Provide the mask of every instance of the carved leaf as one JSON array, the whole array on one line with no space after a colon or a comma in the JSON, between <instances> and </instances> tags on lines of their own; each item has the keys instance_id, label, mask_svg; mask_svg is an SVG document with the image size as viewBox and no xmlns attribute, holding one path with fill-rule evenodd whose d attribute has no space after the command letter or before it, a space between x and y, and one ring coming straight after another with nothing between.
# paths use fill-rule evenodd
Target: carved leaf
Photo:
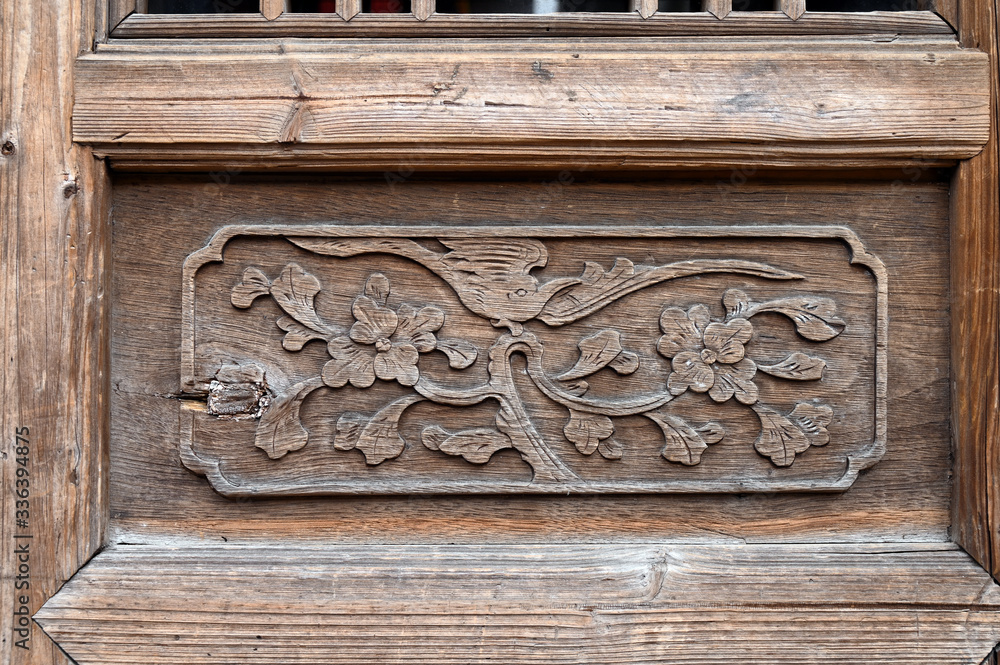
<instances>
[{"instance_id":1,"label":"carved leaf","mask_svg":"<svg viewBox=\"0 0 1000 665\"><path fill-rule=\"evenodd\" d=\"M702 453L707 449L708 445L716 443L723 438L724 432L721 426L715 423L710 423L700 428L696 429L680 418L655 412L643 414L658 425L664 433L665 445L661 453L663 457L670 461L679 463L689 466L697 465L701 460Z\"/></svg>"},{"instance_id":2,"label":"carved leaf","mask_svg":"<svg viewBox=\"0 0 1000 665\"><path fill-rule=\"evenodd\" d=\"M461 340L442 340L438 339L436 349L445 353L448 358L449 364L452 368L459 369L463 369L472 365L476 360L478 356L478 351L476 347L467 341Z\"/></svg>"},{"instance_id":3,"label":"carved leaf","mask_svg":"<svg viewBox=\"0 0 1000 665\"><path fill-rule=\"evenodd\" d=\"M306 272L298 265L290 262L284 269L281 274L273 283L271 287L271 294L282 309L290 316L306 327L325 334L331 333L330 329L319 317L314 308L314 298L321 288L319 281L316 277Z\"/></svg>"},{"instance_id":4,"label":"carved leaf","mask_svg":"<svg viewBox=\"0 0 1000 665\"><path fill-rule=\"evenodd\" d=\"M250 307L256 298L270 293L271 289L271 285L270 281L262 271L254 267L249 267L244 270L241 283L233 288L231 296L231 301L234 307L244 309Z\"/></svg>"},{"instance_id":5,"label":"carved leaf","mask_svg":"<svg viewBox=\"0 0 1000 665\"><path fill-rule=\"evenodd\" d=\"M327 340L327 335L308 328L299 323L290 316L283 316L277 320L278 327L287 332L282 341L283 348L289 351L299 351L303 348L305 344L312 340Z\"/></svg>"},{"instance_id":6,"label":"carved leaf","mask_svg":"<svg viewBox=\"0 0 1000 665\"><path fill-rule=\"evenodd\" d=\"M364 291L365 295L375 301L380 305L385 305L390 291L390 286L388 278L384 275L380 273L374 273L367 280Z\"/></svg>"},{"instance_id":7,"label":"carved leaf","mask_svg":"<svg viewBox=\"0 0 1000 665\"><path fill-rule=\"evenodd\" d=\"M620 332L612 329L606 329L582 339L578 344L580 356L574 367L558 378L563 381L570 381L588 376L613 363L623 352ZM630 352L627 357L620 362L619 366L625 374L634 372L638 365L638 357ZM635 366L628 371L633 362Z\"/></svg>"},{"instance_id":8,"label":"carved leaf","mask_svg":"<svg viewBox=\"0 0 1000 665\"><path fill-rule=\"evenodd\" d=\"M780 362L774 365L758 365L758 370L781 378L796 380L816 380L821 379L826 366L825 360L809 356L800 352L795 352Z\"/></svg>"},{"instance_id":9,"label":"carved leaf","mask_svg":"<svg viewBox=\"0 0 1000 665\"><path fill-rule=\"evenodd\" d=\"M613 438L609 438L601 441L598 445L597 449L600 455L606 459L613 460L617 460L623 458L623 449L620 443Z\"/></svg>"},{"instance_id":10,"label":"carved leaf","mask_svg":"<svg viewBox=\"0 0 1000 665\"><path fill-rule=\"evenodd\" d=\"M615 372L621 375L628 375L633 373L639 368L640 362L638 355L628 351L622 351L609 365Z\"/></svg>"},{"instance_id":11,"label":"carved leaf","mask_svg":"<svg viewBox=\"0 0 1000 665\"><path fill-rule=\"evenodd\" d=\"M827 444L830 438L827 428L832 419L833 413L832 408L826 405L814 405L806 403L798 403L789 415L789 419L797 425L803 432L812 446L822 446Z\"/></svg>"},{"instance_id":12,"label":"carved leaf","mask_svg":"<svg viewBox=\"0 0 1000 665\"><path fill-rule=\"evenodd\" d=\"M611 419L604 415L577 411L570 408L570 417L563 430L567 439L575 445L579 452L585 455L591 455L598 447L601 441L610 437L615 432Z\"/></svg>"},{"instance_id":13,"label":"carved leaf","mask_svg":"<svg viewBox=\"0 0 1000 665\"><path fill-rule=\"evenodd\" d=\"M376 465L396 457L404 451L406 445L398 430L399 420L406 408L424 399L418 395L408 395L384 407L365 423L353 446L364 454L367 464ZM337 439L341 439L343 446L347 446L353 437L354 429L357 419L357 414L344 414L338 421Z\"/></svg>"},{"instance_id":14,"label":"carved leaf","mask_svg":"<svg viewBox=\"0 0 1000 665\"><path fill-rule=\"evenodd\" d=\"M496 451L513 447L510 438L506 435L496 430L488 428L478 428L451 433L437 426L431 426L424 429L421 435L421 440L428 449L440 451L453 456L460 456L472 463L481 464L487 463Z\"/></svg>"},{"instance_id":15,"label":"carved leaf","mask_svg":"<svg viewBox=\"0 0 1000 665\"><path fill-rule=\"evenodd\" d=\"M279 459L289 452L301 449L308 443L308 432L300 422L300 407L306 396L321 385L317 379L299 383L277 396L263 414L259 420L255 436L255 446L265 451L271 459Z\"/></svg>"},{"instance_id":16,"label":"carved leaf","mask_svg":"<svg viewBox=\"0 0 1000 665\"><path fill-rule=\"evenodd\" d=\"M809 449L810 443L804 432L787 418L779 413L763 407L756 407L755 410L760 418L761 426L761 432L754 446L759 453L770 458L776 466L785 467L792 465L795 455Z\"/></svg>"},{"instance_id":17,"label":"carved leaf","mask_svg":"<svg viewBox=\"0 0 1000 665\"><path fill-rule=\"evenodd\" d=\"M742 317L749 308L750 304L749 299L745 293L738 289L730 289L725 292L723 296L723 303L727 312L727 318Z\"/></svg>"},{"instance_id":18,"label":"carved leaf","mask_svg":"<svg viewBox=\"0 0 1000 665\"><path fill-rule=\"evenodd\" d=\"M798 333L803 337L812 341L826 341L839 335L846 326L845 322L836 315L836 304L833 299L813 296L803 296L782 299L756 304L751 307L752 313L769 312L776 312L784 315L792 320Z\"/></svg>"},{"instance_id":19,"label":"carved leaf","mask_svg":"<svg viewBox=\"0 0 1000 665\"><path fill-rule=\"evenodd\" d=\"M334 443L335 449L346 451L354 449L359 439L364 428L369 423L369 418L361 414L353 412L349 412L341 415L337 422Z\"/></svg>"}]
</instances>

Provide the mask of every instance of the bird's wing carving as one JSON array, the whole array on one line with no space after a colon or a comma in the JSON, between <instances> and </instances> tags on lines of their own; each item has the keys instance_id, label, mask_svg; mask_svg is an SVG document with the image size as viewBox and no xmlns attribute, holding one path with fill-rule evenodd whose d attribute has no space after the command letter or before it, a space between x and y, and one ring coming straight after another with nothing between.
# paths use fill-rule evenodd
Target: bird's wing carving
<instances>
[{"instance_id":1,"label":"bird's wing carving","mask_svg":"<svg viewBox=\"0 0 1000 665\"><path fill-rule=\"evenodd\" d=\"M515 238L502 240L483 238L449 238L440 240L450 251L441 258L441 262L452 270L472 273L483 276L498 277L506 277L526 275L534 268L544 266L547 261L547 250L539 240L527 238Z\"/></svg>"}]
</instances>

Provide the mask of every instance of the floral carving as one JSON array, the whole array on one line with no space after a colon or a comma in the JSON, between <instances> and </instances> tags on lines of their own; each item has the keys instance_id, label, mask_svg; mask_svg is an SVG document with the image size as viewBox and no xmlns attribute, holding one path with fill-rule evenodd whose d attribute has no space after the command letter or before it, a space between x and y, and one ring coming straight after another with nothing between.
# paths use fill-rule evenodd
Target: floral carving
<instances>
[{"instance_id":1,"label":"floral carving","mask_svg":"<svg viewBox=\"0 0 1000 665\"><path fill-rule=\"evenodd\" d=\"M402 302L392 294L389 277L374 271L350 306L354 321L346 331L325 321L314 305L322 289L319 279L290 262L272 282L258 267L246 267L230 298L234 307L247 308L258 298L269 294L284 313L275 323L285 334L282 347L294 353L313 340L324 341L329 358L313 377L297 383L274 381L258 401L257 445L274 459L308 444L309 433L299 420L299 406L316 389L369 388L378 380L397 383L411 392L369 414L350 412L338 416L332 449L360 452L371 466L397 458L413 443L405 440L399 425L409 407L422 401L463 408L489 401L499 405L492 422L455 432L433 423L422 428L419 441L426 449L482 465L500 451L514 449L533 470L535 483L579 480L532 423L515 383L511 356L525 356L527 377L544 396L567 410L561 435L583 456L598 454L611 463L627 454L627 447L615 439L615 418L643 415L663 432L662 459L687 467L701 463L710 447L724 440L726 431L716 422L691 422L679 413L673 400L689 392L714 405L732 400L753 410L762 426L753 448L779 467L786 467L809 448L829 443L834 411L827 405L802 400L787 414L761 403L758 371L783 380L820 381L827 362L796 349L783 358L751 358L757 333L752 317L765 312L787 316L803 339L816 344L837 337L846 328L832 299L802 294L757 302L735 288L720 295L725 314L715 318L708 303L663 303L657 330L650 330L647 345L655 339L659 357L636 352L640 345L613 328L600 329L577 340L578 356L572 366L553 370L543 362L544 344L525 324L535 319L555 328L577 321L638 290L677 278L708 273L742 274L770 280L795 280L801 276L764 264L726 259L685 261L657 266L640 266L620 257L610 269L588 261L579 276L541 281L529 272L547 263L547 249L536 239L487 240L441 239L445 251L435 251L406 238L289 238L297 246L321 255L343 258L369 253L390 253L419 263L450 285L465 308L500 329L489 348L479 348L464 339L447 338L448 318L441 305ZM618 381L642 368L663 372L654 392L613 399L588 396L590 378L602 372ZM442 352L453 369L464 370L484 358L488 380L475 387L453 388L439 384L420 371L422 355Z\"/></svg>"},{"instance_id":2,"label":"floral carving","mask_svg":"<svg viewBox=\"0 0 1000 665\"><path fill-rule=\"evenodd\" d=\"M660 326L663 333L657 344L657 349L664 357L672 359L672 370L666 383L672 395L679 395L689 389L701 393L707 392L715 402L724 402L735 396L743 404L754 404L758 397L758 389L752 382L757 369L753 361L745 358L744 344L752 338L753 327L749 321L739 317L723 322L711 322L709 310L703 305L695 305L685 313L682 309L671 307L664 310L660 318Z\"/></svg>"},{"instance_id":3,"label":"floral carving","mask_svg":"<svg viewBox=\"0 0 1000 665\"><path fill-rule=\"evenodd\" d=\"M396 380L403 386L414 386L419 378L418 362L419 354L434 351L438 344L434 334L444 323L445 313L437 307L426 306L419 309L404 303L396 310L386 306L389 290L389 281L384 275L377 273L369 278L364 294L354 300L352 311L356 320L347 336L338 336L328 341L328 350L332 359L323 367L322 376L325 384L333 388L343 387L348 382L359 388L371 387L376 378L388 381Z\"/></svg>"}]
</instances>

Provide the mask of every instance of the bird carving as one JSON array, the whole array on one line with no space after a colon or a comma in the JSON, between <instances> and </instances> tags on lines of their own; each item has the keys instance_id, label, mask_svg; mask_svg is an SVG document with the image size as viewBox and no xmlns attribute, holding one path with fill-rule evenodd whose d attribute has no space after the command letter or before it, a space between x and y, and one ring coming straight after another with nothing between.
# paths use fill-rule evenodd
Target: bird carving
<instances>
[{"instance_id":1,"label":"bird carving","mask_svg":"<svg viewBox=\"0 0 1000 665\"><path fill-rule=\"evenodd\" d=\"M315 252L339 256L350 256L365 253L388 253L406 257L426 267L447 282L470 311L489 320L495 327L507 327L515 337L523 333L522 323L536 317L551 297L564 288L582 283L580 278L564 277L541 283L530 272L547 264L548 255L545 246L539 240L528 238L494 239L486 238L441 239L440 243L449 251L442 252L433 251L409 239L397 238L371 239L341 239L289 238L296 245Z\"/></svg>"}]
</instances>

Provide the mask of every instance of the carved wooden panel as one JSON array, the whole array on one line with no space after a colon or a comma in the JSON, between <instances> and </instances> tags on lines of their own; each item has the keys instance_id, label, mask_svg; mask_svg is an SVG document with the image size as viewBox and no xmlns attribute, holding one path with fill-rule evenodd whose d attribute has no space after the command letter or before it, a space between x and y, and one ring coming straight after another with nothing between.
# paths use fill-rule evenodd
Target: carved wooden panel
<instances>
[{"instance_id":1,"label":"carved wooden panel","mask_svg":"<svg viewBox=\"0 0 1000 665\"><path fill-rule=\"evenodd\" d=\"M181 457L188 468L205 475L216 490L228 496L351 493L480 492L726 492L846 489L885 449L886 280L883 266L847 228L807 226L705 227L370 227L228 226L185 262L181 377L186 400L181 416Z\"/></svg>"}]
</instances>

